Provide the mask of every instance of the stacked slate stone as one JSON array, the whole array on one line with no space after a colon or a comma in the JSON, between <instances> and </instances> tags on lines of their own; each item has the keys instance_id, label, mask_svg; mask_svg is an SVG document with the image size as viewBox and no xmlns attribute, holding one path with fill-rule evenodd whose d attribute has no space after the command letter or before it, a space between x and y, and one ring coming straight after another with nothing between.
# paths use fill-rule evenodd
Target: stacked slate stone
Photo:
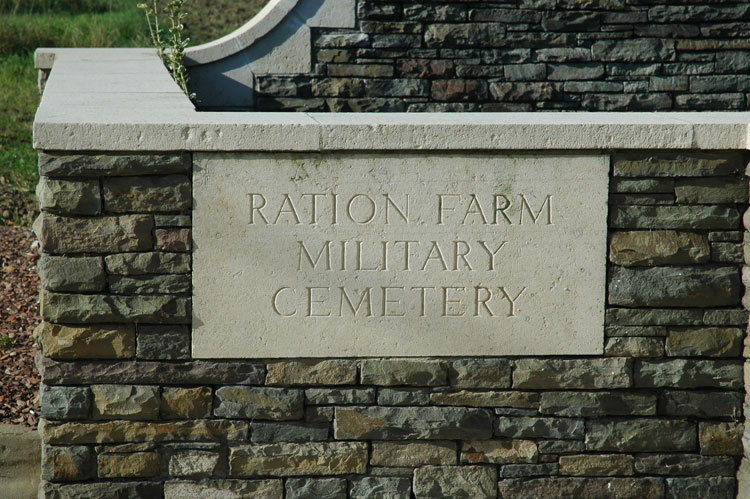
<instances>
[{"instance_id":1,"label":"stacked slate stone","mask_svg":"<svg viewBox=\"0 0 750 499\"><path fill-rule=\"evenodd\" d=\"M578 1L570 0L516 0L490 3L469 0L405 2L374 0L357 0L357 24L353 30L313 29L312 73L295 75L258 75L255 84L256 106L261 110L353 111L373 112L410 111L658 110L737 110L750 108L750 43L747 39L747 23L750 18L750 5L746 2L627 0Z\"/></svg>"},{"instance_id":2,"label":"stacked slate stone","mask_svg":"<svg viewBox=\"0 0 750 499\"><path fill-rule=\"evenodd\" d=\"M604 355L591 357L363 359L304 359L192 360L190 353L190 261L191 155L40 155L42 215L36 225L43 252L41 262L43 323L39 328L43 449L42 488L46 498L111 497L394 498L468 497L472 498L601 497L637 498L736 497L735 476L743 450L743 340L748 317L743 305L743 224L748 196L744 157L733 153L699 154L614 154L610 201L610 258Z\"/></svg>"}]
</instances>

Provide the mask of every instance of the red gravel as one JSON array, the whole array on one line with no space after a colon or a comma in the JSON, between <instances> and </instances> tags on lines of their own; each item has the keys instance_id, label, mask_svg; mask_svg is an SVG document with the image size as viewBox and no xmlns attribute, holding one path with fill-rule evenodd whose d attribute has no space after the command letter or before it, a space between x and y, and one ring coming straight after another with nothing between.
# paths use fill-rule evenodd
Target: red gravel
<instances>
[{"instance_id":1,"label":"red gravel","mask_svg":"<svg viewBox=\"0 0 750 499\"><path fill-rule=\"evenodd\" d=\"M36 264L38 257L34 244L36 239L30 229L19 227L0 227L0 423L24 424L30 426L36 426L39 410L38 390L40 379L34 363L34 356L37 350L32 334L33 330L39 322L39 280L36 270Z\"/></svg>"}]
</instances>

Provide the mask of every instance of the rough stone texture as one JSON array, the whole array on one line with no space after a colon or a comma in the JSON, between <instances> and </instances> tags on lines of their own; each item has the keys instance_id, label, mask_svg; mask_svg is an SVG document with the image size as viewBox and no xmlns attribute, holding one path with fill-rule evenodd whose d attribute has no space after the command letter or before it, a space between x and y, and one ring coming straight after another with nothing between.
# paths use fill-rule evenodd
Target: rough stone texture
<instances>
[{"instance_id":1,"label":"rough stone texture","mask_svg":"<svg viewBox=\"0 0 750 499\"><path fill-rule=\"evenodd\" d=\"M422 390L418 389L391 389L386 388L378 390L377 404L383 406L419 406L428 405L430 401L430 395Z\"/></svg>"},{"instance_id":2,"label":"rough stone texture","mask_svg":"<svg viewBox=\"0 0 750 499\"><path fill-rule=\"evenodd\" d=\"M171 477L186 478L202 478L214 476L218 470L220 455L215 452L196 450L191 450L176 451L169 459L169 473Z\"/></svg>"},{"instance_id":3,"label":"rough stone texture","mask_svg":"<svg viewBox=\"0 0 750 499\"><path fill-rule=\"evenodd\" d=\"M39 260L37 270L45 289L61 292L96 292L103 291L106 284L106 280L103 261L101 257L82 257L72 258L60 256L43 255Z\"/></svg>"},{"instance_id":4,"label":"rough stone texture","mask_svg":"<svg viewBox=\"0 0 750 499\"><path fill-rule=\"evenodd\" d=\"M101 211L101 197L98 180L60 180L41 177L36 192L42 210L54 213L73 215L98 215Z\"/></svg>"},{"instance_id":5,"label":"rough stone texture","mask_svg":"<svg viewBox=\"0 0 750 499\"><path fill-rule=\"evenodd\" d=\"M93 456L90 448L86 446L77 446L55 447L45 445L42 448L42 461L41 476L43 480L60 481L72 481L85 480L92 477L92 472Z\"/></svg>"},{"instance_id":6,"label":"rough stone texture","mask_svg":"<svg viewBox=\"0 0 750 499\"><path fill-rule=\"evenodd\" d=\"M161 472L161 458L159 454L155 452L137 452L133 453L122 454L116 453L99 455L97 461L97 473L100 478L145 478L158 476Z\"/></svg>"},{"instance_id":7,"label":"rough stone texture","mask_svg":"<svg viewBox=\"0 0 750 499\"><path fill-rule=\"evenodd\" d=\"M154 247L160 251L173 252L189 252L192 246L191 231L190 229L155 229L154 234L155 238Z\"/></svg>"},{"instance_id":8,"label":"rough stone texture","mask_svg":"<svg viewBox=\"0 0 750 499\"><path fill-rule=\"evenodd\" d=\"M684 416L702 418L729 418L736 419L741 416L742 396L735 392L704 392L668 390L662 393L660 400L660 406L659 413L668 416Z\"/></svg>"},{"instance_id":9,"label":"rough stone texture","mask_svg":"<svg viewBox=\"0 0 750 499\"><path fill-rule=\"evenodd\" d=\"M142 251L151 249L153 243L151 233L153 225L152 217L144 215L107 216L92 218L85 218L63 217L42 213L34 223L34 231L39 239L42 248L45 252L54 254L107 253L113 253L127 251Z\"/></svg>"},{"instance_id":10,"label":"rough stone texture","mask_svg":"<svg viewBox=\"0 0 750 499\"><path fill-rule=\"evenodd\" d=\"M53 177L68 177L110 175L150 175L155 172L168 173L187 172L190 168L191 159L189 154L167 155L125 154L85 155L65 154L52 154L39 152L39 170L41 175Z\"/></svg>"},{"instance_id":11,"label":"rough stone texture","mask_svg":"<svg viewBox=\"0 0 750 499\"><path fill-rule=\"evenodd\" d=\"M511 363L506 359L463 359L455 361L450 364L449 372L450 384L457 388L493 388L497 389L508 388L511 386Z\"/></svg>"},{"instance_id":12,"label":"rough stone texture","mask_svg":"<svg viewBox=\"0 0 750 499\"><path fill-rule=\"evenodd\" d=\"M335 475L340 474L365 473L368 452L366 443L350 442L310 442L290 444L264 444L230 447L229 464L229 475L238 477L267 476Z\"/></svg>"},{"instance_id":13,"label":"rough stone texture","mask_svg":"<svg viewBox=\"0 0 750 499\"><path fill-rule=\"evenodd\" d=\"M153 212L177 212L190 209L192 202L192 193L190 179L184 175L168 175L166 176L129 177L116 177L106 178L103 183L104 206L106 211L113 213Z\"/></svg>"},{"instance_id":14,"label":"rough stone texture","mask_svg":"<svg viewBox=\"0 0 750 499\"><path fill-rule=\"evenodd\" d=\"M562 478L554 477L529 480L502 480L499 485L499 497L503 498L524 499L533 499L542 497L550 499L563 499L575 497L586 498L604 497L616 499L659 499L664 497L665 489L662 479L651 478Z\"/></svg>"},{"instance_id":15,"label":"rough stone texture","mask_svg":"<svg viewBox=\"0 0 750 499\"><path fill-rule=\"evenodd\" d=\"M334 427L334 435L336 439L366 440L364 439L391 440L418 439L440 440L449 439L486 439L492 435L492 420L489 411L478 409L427 407L358 407L356 408L336 408Z\"/></svg>"},{"instance_id":16,"label":"rough stone texture","mask_svg":"<svg viewBox=\"0 0 750 499\"><path fill-rule=\"evenodd\" d=\"M71 420L86 419L89 417L91 404L91 393L88 387L50 387L43 384L40 393L40 403L44 417L50 419L62 419Z\"/></svg>"},{"instance_id":17,"label":"rough stone texture","mask_svg":"<svg viewBox=\"0 0 750 499\"><path fill-rule=\"evenodd\" d=\"M322 361L286 361L269 363L267 367L268 371L265 384L272 385L336 385L355 384L357 380L357 366L354 361L346 360L326 360Z\"/></svg>"},{"instance_id":18,"label":"rough stone texture","mask_svg":"<svg viewBox=\"0 0 750 499\"><path fill-rule=\"evenodd\" d=\"M689 205L661 206L615 205L610 208L610 227L618 229L677 229L690 230L723 229L730 230L739 228L741 217L736 208L719 205Z\"/></svg>"},{"instance_id":19,"label":"rough stone texture","mask_svg":"<svg viewBox=\"0 0 750 499\"><path fill-rule=\"evenodd\" d=\"M371 466L408 467L414 467L428 465L457 465L456 450L456 443L451 441L411 442L381 442L375 441L372 445L370 460Z\"/></svg>"},{"instance_id":20,"label":"rough stone texture","mask_svg":"<svg viewBox=\"0 0 750 499\"><path fill-rule=\"evenodd\" d=\"M610 260L613 264L628 266L678 265L707 262L710 256L710 248L706 237L693 233L670 231L629 231L615 233L610 240Z\"/></svg>"},{"instance_id":21,"label":"rough stone texture","mask_svg":"<svg viewBox=\"0 0 750 499\"><path fill-rule=\"evenodd\" d=\"M497 436L512 438L534 438L557 439L583 439L585 430L584 421L579 419L559 418L513 417L500 417L495 420L494 433Z\"/></svg>"},{"instance_id":22,"label":"rough stone texture","mask_svg":"<svg viewBox=\"0 0 750 499\"><path fill-rule=\"evenodd\" d=\"M219 417L254 419L289 420L302 418L303 409L303 392L299 390L291 390L278 388L233 386L225 386L216 390L216 404L214 410L214 414Z\"/></svg>"},{"instance_id":23,"label":"rough stone texture","mask_svg":"<svg viewBox=\"0 0 750 499\"><path fill-rule=\"evenodd\" d=\"M108 255L104 258L108 273L118 275L174 274L188 273L190 270L190 256L183 253L153 252L146 252L142 253L123 253Z\"/></svg>"},{"instance_id":24,"label":"rough stone texture","mask_svg":"<svg viewBox=\"0 0 750 499\"><path fill-rule=\"evenodd\" d=\"M135 329L130 325L102 327L102 326L79 327L58 325L47 322L42 322L35 331L35 335L46 357L58 360L105 359L120 359L131 358L135 353Z\"/></svg>"},{"instance_id":25,"label":"rough stone texture","mask_svg":"<svg viewBox=\"0 0 750 499\"><path fill-rule=\"evenodd\" d=\"M748 186L747 182L738 182L733 178L704 178L702 179L693 179L677 180L675 187L676 200L678 203L713 204L725 203L728 204L747 203L748 199Z\"/></svg>"},{"instance_id":26,"label":"rough stone texture","mask_svg":"<svg viewBox=\"0 0 750 499\"><path fill-rule=\"evenodd\" d=\"M605 356L636 357L664 357L664 340L660 338L638 337L611 337L606 340L604 350Z\"/></svg>"},{"instance_id":27,"label":"rough stone texture","mask_svg":"<svg viewBox=\"0 0 750 499\"><path fill-rule=\"evenodd\" d=\"M577 476L613 476L634 475L634 460L633 456L617 454L602 454L600 455L578 455L560 456L559 461L559 472L562 475Z\"/></svg>"},{"instance_id":28,"label":"rough stone texture","mask_svg":"<svg viewBox=\"0 0 750 499\"><path fill-rule=\"evenodd\" d=\"M487 440L483 441L470 441L462 443L461 452L461 463L515 464L524 463L536 463L538 458L538 448L535 442L527 440Z\"/></svg>"},{"instance_id":29,"label":"rough stone texture","mask_svg":"<svg viewBox=\"0 0 750 499\"><path fill-rule=\"evenodd\" d=\"M430 402L435 405L452 406L487 407L534 408L538 407L538 394L533 392L514 391L484 392L477 392L464 390L457 392L437 392L430 394Z\"/></svg>"},{"instance_id":30,"label":"rough stone texture","mask_svg":"<svg viewBox=\"0 0 750 499\"><path fill-rule=\"evenodd\" d=\"M616 452L652 452L691 451L695 449L697 444L697 434L695 424L686 421L674 420L633 419L620 421L606 421L602 420L593 422L587 429L585 441L587 450L593 451Z\"/></svg>"},{"instance_id":31,"label":"rough stone texture","mask_svg":"<svg viewBox=\"0 0 750 499\"><path fill-rule=\"evenodd\" d=\"M740 423L724 423L702 422L699 425L699 434L700 451L702 455L741 455L743 451L742 437L744 426Z\"/></svg>"},{"instance_id":32,"label":"rough stone texture","mask_svg":"<svg viewBox=\"0 0 750 499\"><path fill-rule=\"evenodd\" d=\"M276 499L283 499L283 485L281 480L240 480L223 479L219 480L183 481L168 481L164 483L164 499L182 499L186 498L205 499L225 498L230 499L239 498Z\"/></svg>"},{"instance_id":33,"label":"rough stone texture","mask_svg":"<svg viewBox=\"0 0 750 499\"><path fill-rule=\"evenodd\" d=\"M408 478L390 477L365 477L352 480L349 495L353 499L411 499L411 480Z\"/></svg>"},{"instance_id":34,"label":"rough stone texture","mask_svg":"<svg viewBox=\"0 0 750 499\"><path fill-rule=\"evenodd\" d=\"M93 397L93 415L95 419L116 419L139 420L155 419L158 417L160 400L158 387L131 385L92 385L91 390Z\"/></svg>"},{"instance_id":35,"label":"rough stone texture","mask_svg":"<svg viewBox=\"0 0 750 499\"><path fill-rule=\"evenodd\" d=\"M76 423L72 422L60 423L47 422L39 429L44 443L56 445L142 442L170 442L191 441L196 442L237 441L247 441L247 426L242 422L223 420L196 420L181 422L173 422L157 423L119 420L97 423Z\"/></svg>"},{"instance_id":36,"label":"rough stone texture","mask_svg":"<svg viewBox=\"0 0 750 499\"><path fill-rule=\"evenodd\" d=\"M669 267L637 268L615 267L611 272L609 287L609 304L633 307L641 306L658 307L700 307L729 306L739 304L741 287L738 269L734 267Z\"/></svg>"},{"instance_id":37,"label":"rough stone texture","mask_svg":"<svg viewBox=\"0 0 750 499\"><path fill-rule=\"evenodd\" d=\"M136 355L138 359L155 360L184 360L190 358L190 332L188 327L184 326L169 326L139 325L137 333L137 346Z\"/></svg>"},{"instance_id":38,"label":"rough stone texture","mask_svg":"<svg viewBox=\"0 0 750 499\"><path fill-rule=\"evenodd\" d=\"M635 386L644 388L663 387L684 389L699 388L720 388L736 390L742 388L742 363L734 361L713 361L709 360L703 361L684 359L676 359L672 360L659 360L637 361L634 370Z\"/></svg>"},{"instance_id":39,"label":"rough stone texture","mask_svg":"<svg viewBox=\"0 0 750 499\"><path fill-rule=\"evenodd\" d=\"M130 498L153 497L161 497L163 489L162 483L156 482L97 482L73 484L56 484L45 481L42 485L43 496L47 499L94 498L105 497Z\"/></svg>"},{"instance_id":40,"label":"rough stone texture","mask_svg":"<svg viewBox=\"0 0 750 499\"><path fill-rule=\"evenodd\" d=\"M338 389L313 388L305 390L305 400L308 405L358 405L371 404L375 403L376 393L374 389Z\"/></svg>"},{"instance_id":41,"label":"rough stone texture","mask_svg":"<svg viewBox=\"0 0 750 499\"><path fill-rule=\"evenodd\" d=\"M633 177L687 177L710 176L721 176L734 174L744 169L745 163L741 155L737 154L723 154L696 152L680 152L672 154L660 152L656 153L625 153L615 155L613 159L614 171L614 176Z\"/></svg>"},{"instance_id":42,"label":"rough stone texture","mask_svg":"<svg viewBox=\"0 0 750 499\"><path fill-rule=\"evenodd\" d=\"M403 385L420 386L438 386L447 384L447 365L441 361L401 359L368 359L362 361L360 368L361 372L361 383L368 385L393 386Z\"/></svg>"},{"instance_id":43,"label":"rough stone texture","mask_svg":"<svg viewBox=\"0 0 750 499\"><path fill-rule=\"evenodd\" d=\"M413 490L415 497L424 499L438 497L444 497L474 499L494 499L497 495L497 474L496 469L482 466L426 466L418 468L414 471Z\"/></svg>"},{"instance_id":44,"label":"rough stone texture","mask_svg":"<svg viewBox=\"0 0 750 499\"><path fill-rule=\"evenodd\" d=\"M578 417L627 416L651 416L656 415L657 405L657 396L653 394L630 393L613 391L607 392L560 392L545 392L541 394L539 411L543 414L559 416Z\"/></svg>"},{"instance_id":45,"label":"rough stone texture","mask_svg":"<svg viewBox=\"0 0 750 499\"><path fill-rule=\"evenodd\" d=\"M115 184L129 200L107 197L103 214L74 212L83 193L73 191L66 208L47 205L44 217L90 224L109 219L117 201L123 210L171 213L148 218L148 245L127 247L142 236L130 232L126 239L106 241L107 249L46 249L40 263L47 320L36 332L44 355L37 360L44 383L40 396L43 418L40 428L45 445L44 491L48 497L332 497L409 497L411 485L416 497L495 497L592 497L639 498L734 497L743 431L742 343L748 317L740 302L743 234L739 219L747 197L743 157L725 153L643 153L616 154L610 196L612 219L608 272L612 305L606 311L604 357L466 357L397 359L190 360L190 217L184 207L163 212L156 183L166 171L115 174L115 183L102 171L75 180L80 188ZM510 6L459 3L430 6L364 2L360 6L368 17L366 47L337 47L337 71L357 73L360 62L379 72L388 64L408 74L397 84L345 75L348 87L421 93L412 110L428 109L433 95L450 100L441 110L489 110L477 98L497 99L493 104L527 106L495 110L525 110L575 94L567 108L594 102L614 106L601 95L635 91L644 82L660 94L688 92L709 81L693 79L691 72L717 64L709 50L682 53L684 60L650 61L664 46L645 42L632 61L592 62L590 48L599 38L585 38L580 47L547 52L518 41L518 31L506 30L502 36L520 47L411 49L408 57L393 54L400 44L415 44L426 21L451 26L429 30L430 35L467 43L455 23L504 23ZM607 80L553 82L516 80L510 92L504 79L594 72L599 65ZM332 99L324 106L366 106L370 110L397 104L397 97ZM633 26L629 3L596 9L596 17L618 19L617 27ZM408 12L400 39L378 31ZM161 230L157 248L169 248L165 235L179 235L175 251L153 251L153 226ZM533 24L545 0L528 0L521 9ZM571 25L580 16L571 12L569 20L538 15L546 27ZM597 46L627 58L625 46L615 38ZM276 87L296 90L300 81L279 76ZM625 275L631 288L613 292L613 282ZM559 0L560 12L590 8ZM462 87L439 82L455 77L465 79ZM144 296L140 293L183 293L181 297ZM638 8L644 16L660 9L646 4ZM624 78L619 71L653 73Z\"/></svg>"},{"instance_id":46,"label":"rough stone texture","mask_svg":"<svg viewBox=\"0 0 750 499\"><path fill-rule=\"evenodd\" d=\"M734 459L730 457L708 456L676 454L659 454L657 455L645 455L636 457L635 464L635 471L641 474L677 476L734 476L735 472Z\"/></svg>"},{"instance_id":47,"label":"rough stone texture","mask_svg":"<svg viewBox=\"0 0 750 499\"><path fill-rule=\"evenodd\" d=\"M42 315L45 320L52 322L79 324L96 323L130 323L135 322L175 324L189 322L189 299L185 297L178 297L169 295L151 296L84 295L55 293L44 291L41 299Z\"/></svg>"},{"instance_id":48,"label":"rough stone texture","mask_svg":"<svg viewBox=\"0 0 750 499\"><path fill-rule=\"evenodd\" d=\"M160 416L164 419L182 419L205 418L210 416L212 404L212 392L211 387L202 387L191 388L169 387L163 387L161 395Z\"/></svg>"},{"instance_id":49,"label":"rough stone texture","mask_svg":"<svg viewBox=\"0 0 750 499\"><path fill-rule=\"evenodd\" d=\"M667 486L666 499L699 499L709 497L717 499L735 499L735 480L732 478L709 477L711 478L667 478L666 481Z\"/></svg>"},{"instance_id":50,"label":"rough stone texture","mask_svg":"<svg viewBox=\"0 0 750 499\"><path fill-rule=\"evenodd\" d=\"M50 384L83 384L102 383L175 384L193 385L214 383L217 378L221 378L224 382L232 384L259 384L263 382L264 371L261 365L253 362L232 361L234 362L196 361L180 363L136 362L112 362L108 363L90 362L62 363L50 361L45 359L40 367L44 381Z\"/></svg>"},{"instance_id":51,"label":"rough stone texture","mask_svg":"<svg viewBox=\"0 0 750 499\"><path fill-rule=\"evenodd\" d=\"M668 356L686 357L690 356L727 357L736 357L740 355L742 350L742 340L744 336L743 330L738 328L725 328L709 327L711 328L685 329L670 329L666 341L666 352Z\"/></svg>"},{"instance_id":52,"label":"rough stone texture","mask_svg":"<svg viewBox=\"0 0 750 499\"><path fill-rule=\"evenodd\" d=\"M292 442L323 441L329 438L330 430L330 426L327 422L303 423L292 422L288 423L263 423L259 422L250 424L251 436L251 442Z\"/></svg>"},{"instance_id":53,"label":"rough stone texture","mask_svg":"<svg viewBox=\"0 0 750 499\"><path fill-rule=\"evenodd\" d=\"M323 499L347 499L347 482L345 479L331 478L323 478L319 479L313 478L290 478L286 480L286 499L305 499L313 497Z\"/></svg>"},{"instance_id":54,"label":"rough stone texture","mask_svg":"<svg viewBox=\"0 0 750 499\"><path fill-rule=\"evenodd\" d=\"M108 280L110 292L114 294L130 295L179 294L188 294L191 290L191 281L190 276L186 274L180 275L137 276L132 277L118 276L111 276Z\"/></svg>"},{"instance_id":55,"label":"rough stone texture","mask_svg":"<svg viewBox=\"0 0 750 499\"><path fill-rule=\"evenodd\" d=\"M521 359L515 362L515 368L513 372L513 389L598 389L627 388L632 385L631 360L623 358L599 359L594 358L581 360L569 359Z\"/></svg>"}]
</instances>

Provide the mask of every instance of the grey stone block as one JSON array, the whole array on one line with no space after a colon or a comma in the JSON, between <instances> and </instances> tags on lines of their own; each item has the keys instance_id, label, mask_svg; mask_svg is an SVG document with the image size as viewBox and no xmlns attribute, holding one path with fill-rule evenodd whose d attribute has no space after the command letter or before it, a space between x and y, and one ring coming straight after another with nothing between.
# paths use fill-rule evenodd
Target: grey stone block
<instances>
[{"instance_id":1,"label":"grey stone block","mask_svg":"<svg viewBox=\"0 0 750 499\"><path fill-rule=\"evenodd\" d=\"M115 275L108 278L110 292L114 294L131 295L153 295L176 294L185 294L190 292L192 288L191 276L188 274L162 274L164 275L142 276L119 276Z\"/></svg>"},{"instance_id":2,"label":"grey stone block","mask_svg":"<svg viewBox=\"0 0 750 499\"><path fill-rule=\"evenodd\" d=\"M137 346L136 355L138 359L155 360L186 360L190 358L190 352L191 340L189 327L183 326L139 325L137 333Z\"/></svg>"},{"instance_id":3,"label":"grey stone block","mask_svg":"<svg viewBox=\"0 0 750 499\"><path fill-rule=\"evenodd\" d=\"M634 367L635 386L641 388L672 388L679 389L712 388L739 390L743 385L743 370L741 361L717 360L664 359L666 360L637 360Z\"/></svg>"},{"instance_id":4,"label":"grey stone block","mask_svg":"<svg viewBox=\"0 0 750 499\"><path fill-rule=\"evenodd\" d=\"M499 417L495 419L494 430L494 434L497 436L516 439L527 438L560 439L569 439L580 440L584 439L585 427L583 419L559 418L517 417Z\"/></svg>"},{"instance_id":5,"label":"grey stone block","mask_svg":"<svg viewBox=\"0 0 750 499\"><path fill-rule=\"evenodd\" d=\"M302 390L260 387L230 386L224 386L215 391L216 401L213 413L219 417L250 419L290 420L303 418L303 395Z\"/></svg>"},{"instance_id":6,"label":"grey stone block","mask_svg":"<svg viewBox=\"0 0 750 499\"><path fill-rule=\"evenodd\" d=\"M290 478L286 480L286 499L308 499L312 498L327 499L347 499L347 482L345 479L331 478Z\"/></svg>"},{"instance_id":7,"label":"grey stone block","mask_svg":"<svg viewBox=\"0 0 750 499\"><path fill-rule=\"evenodd\" d=\"M104 263L102 257L68 257L43 254L38 263L38 273L43 287L51 291L66 292L96 292L103 291L106 285Z\"/></svg>"},{"instance_id":8,"label":"grey stone block","mask_svg":"<svg viewBox=\"0 0 750 499\"><path fill-rule=\"evenodd\" d=\"M53 385L70 384L115 383L186 385L215 384L262 384L266 372L262 364L244 361L196 361L179 363L171 362L150 362L146 361L132 362L55 362L45 358L41 363L40 369L44 382Z\"/></svg>"},{"instance_id":9,"label":"grey stone block","mask_svg":"<svg viewBox=\"0 0 750 499\"><path fill-rule=\"evenodd\" d=\"M251 439L252 442L295 442L318 441L324 441L329 438L330 426L328 423L319 423L313 424L292 422L294 423L250 423Z\"/></svg>"},{"instance_id":10,"label":"grey stone block","mask_svg":"<svg viewBox=\"0 0 750 499\"><path fill-rule=\"evenodd\" d=\"M351 480L351 485L349 491L349 497L352 499L410 499L411 495L411 480L408 478L394 477L364 477Z\"/></svg>"},{"instance_id":11,"label":"grey stone block","mask_svg":"<svg viewBox=\"0 0 750 499\"><path fill-rule=\"evenodd\" d=\"M388 440L425 439L439 440L452 439L456 440L487 439L492 435L492 412L482 409L474 409L447 407L346 407L335 409L334 434L336 439L363 440L367 439Z\"/></svg>"},{"instance_id":12,"label":"grey stone block","mask_svg":"<svg viewBox=\"0 0 750 499\"><path fill-rule=\"evenodd\" d=\"M42 414L45 418L52 419L63 419L67 420L86 419L89 417L91 404L91 395L88 387L74 387L52 386L42 385L40 392L40 402Z\"/></svg>"},{"instance_id":13,"label":"grey stone block","mask_svg":"<svg viewBox=\"0 0 750 499\"><path fill-rule=\"evenodd\" d=\"M36 190L37 197L39 201L41 210L56 213L70 215L97 215L101 213L101 197L98 179L88 180L60 180L41 177Z\"/></svg>"},{"instance_id":14,"label":"grey stone block","mask_svg":"<svg viewBox=\"0 0 750 499\"><path fill-rule=\"evenodd\" d=\"M635 469L637 473L649 475L684 476L719 476L734 477L736 471L733 457L705 456L692 454L658 454L637 456L635 462ZM709 497L716 497L711 493Z\"/></svg>"},{"instance_id":15,"label":"grey stone block","mask_svg":"<svg viewBox=\"0 0 750 499\"><path fill-rule=\"evenodd\" d=\"M637 452L655 452L694 451L697 446L697 432L695 423L677 420L639 419L617 420L612 421L602 420L593 421L587 427L585 442L588 451Z\"/></svg>"},{"instance_id":16,"label":"grey stone block","mask_svg":"<svg viewBox=\"0 0 750 499\"><path fill-rule=\"evenodd\" d=\"M187 172L191 167L191 158L189 154L121 154L115 153L103 155L72 155L39 153L39 167L40 175L45 176L72 177L110 175L148 175Z\"/></svg>"},{"instance_id":17,"label":"grey stone block","mask_svg":"<svg viewBox=\"0 0 750 499\"><path fill-rule=\"evenodd\" d=\"M741 283L738 269L734 267L718 267L698 266L694 267L647 267L643 268L613 267L609 280L609 304L633 307L643 306L652 307L708 307L737 305L740 301Z\"/></svg>"},{"instance_id":18,"label":"grey stone block","mask_svg":"<svg viewBox=\"0 0 750 499\"><path fill-rule=\"evenodd\" d=\"M166 274L181 274L190 272L191 264L190 254L180 253L156 252L145 252L143 253L122 253L104 256L107 270L110 274L125 275Z\"/></svg>"},{"instance_id":19,"label":"grey stone block","mask_svg":"<svg viewBox=\"0 0 750 499\"><path fill-rule=\"evenodd\" d=\"M617 391L601 392L574 392L556 391L541 393L540 414L573 417L587 417L591 418L607 416L655 416L657 409L657 396L652 394L630 393Z\"/></svg>"},{"instance_id":20,"label":"grey stone block","mask_svg":"<svg viewBox=\"0 0 750 499\"><path fill-rule=\"evenodd\" d=\"M659 404L659 413L668 416L690 417L708 419L717 418L727 418L736 419L741 417L743 398L741 394L734 392L703 392L668 390L661 394Z\"/></svg>"}]
</instances>

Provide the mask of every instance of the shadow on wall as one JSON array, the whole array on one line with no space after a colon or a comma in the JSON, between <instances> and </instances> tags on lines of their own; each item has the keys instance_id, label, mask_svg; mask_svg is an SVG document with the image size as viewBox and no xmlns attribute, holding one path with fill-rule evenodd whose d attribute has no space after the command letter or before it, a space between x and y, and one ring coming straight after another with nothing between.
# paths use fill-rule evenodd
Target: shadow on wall
<instances>
[{"instance_id":1,"label":"shadow on wall","mask_svg":"<svg viewBox=\"0 0 750 499\"><path fill-rule=\"evenodd\" d=\"M187 50L187 62L190 79L190 90L197 95L200 109L249 110L254 109L254 74L308 74L311 70L311 36L309 23L317 27L316 21L326 3L329 10L343 3L350 3L352 21L342 23L349 26L354 22L353 3L336 0L283 0L270 2L257 15L241 28L217 41Z\"/></svg>"}]
</instances>

